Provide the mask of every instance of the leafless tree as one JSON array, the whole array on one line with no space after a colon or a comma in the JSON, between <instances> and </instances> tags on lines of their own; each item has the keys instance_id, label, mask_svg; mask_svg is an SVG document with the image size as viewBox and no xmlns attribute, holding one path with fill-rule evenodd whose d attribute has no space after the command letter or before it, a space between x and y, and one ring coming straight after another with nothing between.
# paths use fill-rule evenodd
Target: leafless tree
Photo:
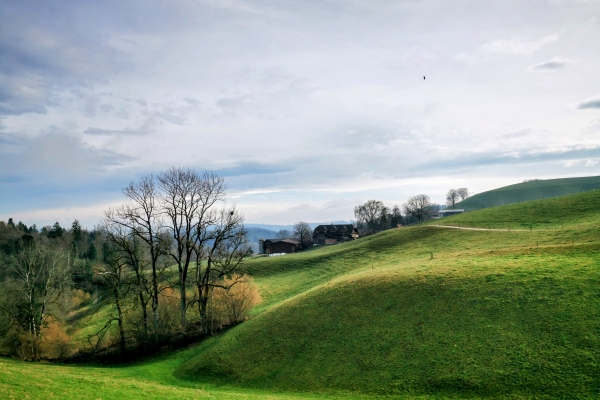
<instances>
[{"instance_id":1,"label":"leafless tree","mask_svg":"<svg viewBox=\"0 0 600 400\"><path fill-rule=\"evenodd\" d=\"M200 248L195 248L197 260L195 281L197 291L195 301L198 305L198 310L200 317L201 327L204 334L209 334L212 330L208 313L208 303L214 288L219 287L227 290L238 282L238 280L230 280L225 282L222 278L233 276L238 270L244 258L251 254L251 249L247 243L246 231L243 224L243 216L233 207L210 212L216 217L210 228L197 233L204 235L202 241L204 245Z\"/></svg>"},{"instance_id":2,"label":"leafless tree","mask_svg":"<svg viewBox=\"0 0 600 400\"><path fill-rule=\"evenodd\" d=\"M174 245L170 255L178 266L180 298L180 320L182 329L185 333L187 322L186 316L187 310L187 298L186 289L188 274L191 263L200 261L196 256L203 246L205 241L210 239L205 233L215 222L216 213L212 212L212 208L216 203L224 201L226 186L223 179L210 170L200 174L190 169L178 168L174 167L158 176L159 186L163 192L161 196L162 204L162 212L166 215L169 222L168 226L174 240Z\"/></svg>"},{"instance_id":3,"label":"leafless tree","mask_svg":"<svg viewBox=\"0 0 600 400\"><path fill-rule=\"evenodd\" d=\"M390 218L391 222L391 227L394 228L399 224L402 222L402 218L400 209L398 205L394 205L392 209Z\"/></svg>"},{"instance_id":4,"label":"leafless tree","mask_svg":"<svg viewBox=\"0 0 600 400\"><path fill-rule=\"evenodd\" d=\"M382 215L386 213L387 209L381 201L373 200L368 200L365 204L361 205L355 207L354 214L356 218L359 223L366 224L374 234L376 231L378 223L381 219Z\"/></svg>"},{"instance_id":5,"label":"leafless tree","mask_svg":"<svg viewBox=\"0 0 600 400\"><path fill-rule=\"evenodd\" d=\"M468 189L469 188L460 188L456 190L460 199L461 202L471 196L471 194Z\"/></svg>"},{"instance_id":6,"label":"leafless tree","mask_svg":"<svg viewBox=\"0 0 600 400\"><path fill-rule=\"evenodd\" d=\"M114 230L108 233L112 239L104 248L104 263L96 265L95 270L96 279L101 282L109 289L112 303L115 307L117 315L111 314L103 327L94 336L99 338L97 345L100 345L100 339L115 321L118 323L119 337L119 346L122 355L126 350L126 344L124 322L125 306L126 308L125 299L133 283L132 277L128 272L133 260L134 254L126 249L122 242L128 239L120 232L122 228L118 226L114 226Z\"/></svg>"},{"instance_id":7,"label":"leafless tree","mask_svg":"<svg viewBox=\"0 0 600 400\"><path fill-rule=\"evenodd\" d=\"M446 204L448 207L452 207L453 210L455 206L455 205L459 200L460 196L458 191L454 189L450 189L447 194L446 197Z\"/></svg>"},{"instance_id":8,"label":"leafless tree","mask_svg":"<svg viewBox=\"0 0 600 400\"><path fill-rule=\"evenodd\" d=\"M128 234L140 240L145 246L148 256L150 268L150 283L149 291L153 316L153 326L154 340L158 343L159 321L159 284L161 268L160 260L166 253L168 243L165 242L164 227L160 212L160 203L153 176L149 175L142 178L139 183L131 183L122 191L130 201L118 208L112 208L105 212L105 218L107 225L121 226ZM139 268L143 266L136 264Z\"/></svg>"},{"instance_id":9,"label":"leafless tree","mask_svg":"<svg viewBox=\"0 0 600 400\"><path fill-rule=\"evenodd\" d=\"M31 244L16 255L10 261L14 279L11 280L9 291L11 298L10 307L3 310L28 334L30 355L22 358L34 360L39 360L40 356L39 346L42 335L42 328L46 322L52 315L52 306L58 304L65 287L64 283L67 277L66 260L60 252L52 250L44 246Z\"/></svg>"},{"instance_id":10,"label":"leafless tree","mask_svg":"<svg viewBox=\"0 0 600 400\"><path fill-rule=\"evenodd\" d=\"M294 225L294 235L300 242L301 248L303 249L311 245L312 241L312 230L308 223L301 221Z\"/></svg>"},{"instance_id":11,"label":"leafless tree","mask_svg":"<svg viewBox=\"0 0 600 400\"><path fill-rule=\"evenodd\" d=\"M293 236L292 235L291 232L285 229L282 229L277 232L276 237L278 239L288 239Z\"/></svg>"},{"instance_id":12,"label":"leafless tree","mask_svg":"<svg viewBox=\"0 0 600 400\"><path fill-rule=\"evenodd\" d=\"M419 220L419 223L426 217L430 214L433 206L428 195L421 194L409 198L407 202L403 204L403 208L406 215L410 215L413 216Z\"/></svg>"}]
</instances>

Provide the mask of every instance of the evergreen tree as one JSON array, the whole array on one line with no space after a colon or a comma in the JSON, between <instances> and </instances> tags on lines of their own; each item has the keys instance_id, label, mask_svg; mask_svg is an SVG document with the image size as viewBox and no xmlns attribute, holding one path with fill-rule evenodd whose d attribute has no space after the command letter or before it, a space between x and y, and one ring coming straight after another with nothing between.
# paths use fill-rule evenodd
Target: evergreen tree
<instances>
[{"instance_id":1,"label":"evergreen tree","mask_svg":"<svg viewBox=\"0 0 600 400\"><path fill-rule=\"evenodd\" d=\"M56 223L53 225L51 230L47 234L49 238L58 238L62 237L63 233L63 229L58 222L54 222Z\"/></svg>"},{"instance_id":2,"label":"evergreen tree","mask_svg":"<svg viewBox=\"0 0 600 400\"><path fill-rule=\"evenodd\" d=\"M92 241L90 241L86 255L89 260L95 260L97 257L97 250L94 242Z\"/></svg>"},{"instance_id":3,"label":"evergreen tree","mask_svg":"<svg viewBox=\"0 0 600 400\"><path fill-rule=\"evenodd\" d=\"M74 221L71 228L71 236L72 240L71 245L71 250L73 255L73 259L79 256L79 247L82 236L81 226L80 225L78 220L74 220Z\"/></svg>"}]
</instances>

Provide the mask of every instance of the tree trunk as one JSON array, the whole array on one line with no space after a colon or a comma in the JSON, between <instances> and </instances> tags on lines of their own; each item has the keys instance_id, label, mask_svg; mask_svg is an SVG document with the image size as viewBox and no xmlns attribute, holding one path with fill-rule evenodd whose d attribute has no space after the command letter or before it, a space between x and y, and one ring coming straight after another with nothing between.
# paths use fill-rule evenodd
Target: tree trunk
<instances>
[{"instance_id":1,"label":"tree trunk","mask_svg":"<svg viewBox=\"0 0 600 400\"><path fill-rule=\"evenodd\" d=\"M123 324L123 316L120 299L118 291L118 286L114 291L115 299L115 303L117 310L117 319L119 328L120 340L120 351L122 355L126 353L125 340L125 336Z\"/></svg>"},{"instance_id":2,"label":"tree trunk","mask_svg":"<svg viewBox=\"0 0 600 400\"><path fill-rule=\"evenodd\" d=\"M143 301L145 300L142 292L140 292L139 294L140 302L141 306L142 304L142 314L143 312L142 320L142 324L144 339L144 341L148 340L148 320L147 305L147 301Z\"/></svg>"},{"instance_id":3,"label":"tree trunk","mask_svg":"<svg viewBox=\"0 0 600 400\"><path fill-rule=\"evenodd\" d=\"M187 323L186 316L187 304L185 280L184 281L183 277L181 273L179 278L180 290L180 318L181 328L184 335L186 334Z\"/></svg>"},{"instance_id":4,"label":"tree trunk","mask_svg":"<svg viewBox=\"0 0 600 400\"><path fill-rule=\"evenodd\" d=\"M207 306L208 301L208 297L209 296L206 295L202 296L199 302L199 309L202 331L202 333L206 335L210 333L209 322L207 312L208 307Z\"/></svg>"}]
</instances>

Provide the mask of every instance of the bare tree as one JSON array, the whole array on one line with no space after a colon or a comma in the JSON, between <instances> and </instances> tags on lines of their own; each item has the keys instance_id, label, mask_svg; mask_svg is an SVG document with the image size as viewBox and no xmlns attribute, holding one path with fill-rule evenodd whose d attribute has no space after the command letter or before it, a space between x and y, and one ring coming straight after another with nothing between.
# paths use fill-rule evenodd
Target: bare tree
<instances>
[{"instance_id":1,"label":"bare tree","mask_svg":"<svg viewBox=\"0 0 600 400\"><path fill-rule=\"evenodd\" d=\"M216 212L212 212L216 217L210 228L198 233L203 235L203 247L195 249L197 259L195 280L197 292L197 297L194 301L198 303L198 309L202 331L205 335L212 331L208 309L208 303L214 288L218 287L227 290L240 280L234 280L224 281L223 278L233 276L237 272L244 258L251 254L251 248L247 245L246 231L243 224L243 216L233 206L229 209L224 208ZM235 276L240 277L239 273Z\"/></svg>"},{"instance_id":2,"label":"bare tree","mask_svg":"<svg viewBox=\"0 0 600 400\"><path fill-rule=\"evenodd\" d=\"M354 214L358 222L361 223L366 224L369 229L375 234L377 226L381 218L381 217L387 210L384 205L383 202L375 200L370 200L362 205L356 206L354 210Z\"/></svg>"},{"instance_id":3,"label":"bare tree","mask_svg":"<svg viewBox=\"0 0 600 400\"><path fill-rule=\"evenodd\" d=\"M291 232L285 229L282 229L277 232L276 237L278 239L288 239L293 236L292 235Z\"/></svg>"},{"instance_id":4,"label":"bare tree","mask_svg":"<svg viewBox=\"0 0 600 400\"><path fill-rule=\"evenodd\" d=\"M430 200L429 196L422 194L409 198L407 202L403 204L403 208L406 215L411 215L418 219L419 223L426 217L430 214L433 205Z\"/></svg>"},{"instance_id":5,"label":"bare tree","mask_svg":"<svg viewBox=\"0 0 600 400\"><path fill-rule=\"evenodd\" d=\"M51 308L58 303L61 296L66 288L64 284L67 277L64 258L60 252L49 249L44 246L31 244L10 259L13 275L9 291L11 298L11 306L3 310L28 334L29 356L22 355L24 359L38 360L41 356L39 346L42 335L42 328L52 315Z\"/></svg>"},{"instance_id":6,"label":"bare tree","mask_svg":"<svg viewBox=\"0 0 600 400\"><path fill-rule=\"evenodd\" d=\"M180 297L180 321L182 329L185 333L186 327L187 300L186 287L189 268L192 262L201 261L195 257L199 250L203 247L204 241L210 238L203 234L215 221L215 213L210 210L216 203L224 201L226 186L223 179L211 171L207 171L200 175L193 170L174 167L158 176L159 185L163 192L161 196L163 212L167 217L174 242L174 249L169 253L178 266Z\"/></svg>"},{"instance_id":7,"label":"bare tree","mask_svg":"<svg viewBox=\"0 0 600 400\"><path fill-rule=\"evenodd\" d=\"M152 175L143 177L138 184L132 183L122 191L130 201L124 205L115 209L109 209L105 214L106 223L122 227L129 234L137 238L145 245L149 260L150 268L150 283L149 292L151 299L151 306L153 314L153 326L154 340L158 343L159 321L159 278L161 266L160 259L167 252L165 238L162 234L164 228L160 213L160 207L158 195Z\"/></svg>"},{"instance_id":8,"label":"bare tree","mask_svg":"<svg viewBox=\"0 0 600 400\"><path fill-rule=\"evenodd\" d=\"M398 226L402 221L402 218L400 209L398 205L394 205L392 209L390 219L391 227L394 228Z\"/></svg>"},{"instance_id":9,"label":"bare tree","mask_svg":"<svg viewBox=\"0 0 600 400\"><path fill-rule=\"evenodd\" d=\"M304 249L312 244L312 230L309 224L301 221L294 225L294 235L300 242L301 248Z\"/></svg>"},{"instance_id":10,"label":"bare tree","mask_svg":"<svg viewBox=\"0 0 600 400\"><path fill-rule=\"evenodd\" d=\"M452 209L454 209L455 205L459 200L460 196L458 190L452 189L450 189L447 194L446 197L446 204L448 207L452 207Z\"/></svg>"},{"instance_id":11,"label":"bare tree","mask_svg":"<svg viewBox=\"0 0 600 400\"><path fill-rule=\"evenodd\" d=\"M469 188L460 188L456 190L460 199L461 202L471 196L471 194L468 189Z\"/></svg>"},{"instance_id":12,"label":"bare tree","mask_svg":"<svg viewBox=\"0 0 600 400\"><path fill-rule=\"evenodd\" d=\"M95 334L99 339L97 345L101 342L100 338L102 338L115 320L118 324L119 336L119 346L121 354L126 353L126 344L124 324L125 304L125 299L133 282L131 280L127 273L132 262L131 253L125 250L123 246L113 241L107 243L103 250L104 263L98 264L95 269L95 275L105 286L109 288L111 301L116 310L116 316L112 313L105 324L100 331ZM109 235L120 240L126 240L124 235L121 234L119 226L115 226L116 231L109 232Z\"/></svg>"}]
</instances>

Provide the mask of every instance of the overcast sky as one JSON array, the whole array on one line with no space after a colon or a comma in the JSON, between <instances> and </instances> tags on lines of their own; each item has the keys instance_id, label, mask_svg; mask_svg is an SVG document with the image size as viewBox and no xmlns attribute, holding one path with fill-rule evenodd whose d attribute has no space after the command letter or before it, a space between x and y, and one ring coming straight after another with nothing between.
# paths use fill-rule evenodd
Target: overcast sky
<instances>
[{"instance_id":1,"label":"overcast sky","mask_svg":"<svg viewBox=\"0 0 600 400\"><path fill-rule=\"evenodd\" d=\"M0 218L44 225L58 221L66 227L76 218L90 228L101 220L103 209L125 201L120 190L132 180L176 166L216 170L227 179L228 193L252 223L290 224L302 220L313 222L353 219L353 206L370 199L380 199L390 206L403 203L409 196L424 193L439 203L450 188L466 187L477 193L528 179L600 175L600 1L327 1L279 1L209 0L138 1L0 0Z\"/></svg>"}]
</instances>

